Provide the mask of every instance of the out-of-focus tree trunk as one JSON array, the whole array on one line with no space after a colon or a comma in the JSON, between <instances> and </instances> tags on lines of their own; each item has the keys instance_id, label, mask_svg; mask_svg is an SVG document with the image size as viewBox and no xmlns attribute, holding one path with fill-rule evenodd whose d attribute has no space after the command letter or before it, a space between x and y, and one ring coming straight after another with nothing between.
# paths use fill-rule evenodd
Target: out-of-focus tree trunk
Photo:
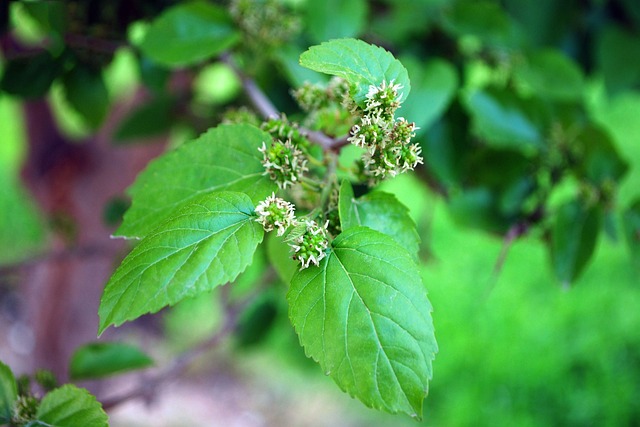
<instances>
[{"instance_id":1,"label":"out-of-focus tree trunk","mask_svg":"<svg viewBox=\"0 0 640 427\"><path fill-rule=\"evenodd\" d=\"M26 269L22 277L21 292L25 306L25 316L34 334L34 346L30 368L49 368L61 379L66 378L69 356L78 345L96 339L99 301L103 287L117 263L126 252L127 244L121 240L109 239L113 229L103 223L103 210L109 200L122 194L142 168L163 150L164 144L160 140L153 144L118 146L110 144L109 137L130 106L116 106L100 132L90 140L79 143L69 142L58 131L48 105L44 99L24 104L25 123L28 139L28 154L22 173L24 181L47 219L54 224L49 249L53 253L67 255L52 257L46 256Z\"/></svg>"}]
</instances>

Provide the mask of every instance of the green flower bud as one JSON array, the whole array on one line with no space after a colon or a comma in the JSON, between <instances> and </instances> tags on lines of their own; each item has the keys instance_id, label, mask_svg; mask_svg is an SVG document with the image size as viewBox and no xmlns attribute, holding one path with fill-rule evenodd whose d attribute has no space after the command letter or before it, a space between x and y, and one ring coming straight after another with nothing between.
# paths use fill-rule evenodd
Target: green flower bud
<instances>
[{"instance_id":1,"label":"green flower bud","mask_svg":"<svg viewBox=\"0 0 640 427\"><path fill-rule=\"evenodd\" d=\"M320 262L326 255L326 250L328 246L327 231L327 223L321 228L314 220L308 220L305 224L306 228L303 234L296 237L290 245L294 249L293 259L301 262L301 270L309 267L311 263L318 267Z\"/></svg>"},{"instance_id":2,"label":"green flower bud","mask_svg":"<svg viewBox=\"0 0 640 427\"><path fill-rule=\"evenodd\" d=\"M277 228L277 235L282 236L285 232L287 228L295 223L295 216L294 212L295 208L293 204L275 196L275 192L257 205L254 211L259 215L256 221L262 224L264 230L268 232Z\"/></svg>"},{"instance_id":3,"label":"green flower bud","mask_svg":"<svg viewBox=\"0 0 640 427\"><path fill-rule=\"evenodd\" d=\"M265 168L265 174L268 174L276 183L279 187L284 189L300 180L299 179L308 169L306 165L307 159L303 152L296 147L290 140L283 142L279 140L275 140L268 148L264 141L262 147L258 149L263 155L262 162Z\"/></svg>"}]
</instances>

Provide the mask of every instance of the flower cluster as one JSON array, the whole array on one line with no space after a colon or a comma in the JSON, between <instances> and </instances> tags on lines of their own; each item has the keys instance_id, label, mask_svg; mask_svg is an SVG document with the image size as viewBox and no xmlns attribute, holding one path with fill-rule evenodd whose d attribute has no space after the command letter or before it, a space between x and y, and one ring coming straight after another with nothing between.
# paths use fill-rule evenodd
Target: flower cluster
<instances>
[{"instance_id":1,"label":"flower cluster","mask_svg":"<svg viewBox=\"0 0 640 427\"><path fill-rule=\"evenodd\" d=\"M294 252L292 258L301 263L301 269L307 268L312 264L318 266L320 261L326 256L326 250L329 244L327 234L328 220L322 228L313 220L306 219L299 223L294 212L296 206L273 194L258 204L255 209L257 216L255 220L261 224L266 232L277 230L277 236L283 236L289 227L294 227L286 239Z\"/></svg>"},{"instance_id":2,"label":"flower cluster","mask_svg":"<svg viewBox=\"0 0 640 427\"><path fill-rule=\"evenodd\" d=\"M384 82L379 86L370 86L359 123L353 126L350 133L349 142L366 150L363 156L361 165L363 174L368 177L370 185L403 172L414 169L419 164L423 162L421 155L421 147L417 144L412 144L411 140L415 135L416 126L402 118L395 118L395 112L400 106L398 91L402 87L396 84Z\"/></svg>"},{"instance_id":3,"label":"flower cluster","mask_svg":"<svg viewBox=\"0 0 640 427\"><path fill-rule=\"evenodd\" d=\"M328 246L327 229L328 222L323 226L319 226L314 220L307 220L305 223L305 229L303 233L295 237L290 245L294 249L293 259L301 262L301 269L308 268L312 262L317 267L320 262L326 255L326 250Z\"/></svg>"},{"instance_id":4,"label":"flower cluster","mask_svg":"<svg viewBox=\"0 0 640 427\"><path fill-rule=\"evenodd\" d=\"M307 149L311 143L300 133L297 123L290 123L284 114L278 118L272 118L262 123L261 128L270 134L274 140L279 140L284 141L289 140L297 147L303 149Z\"/></svg>"},{"instance_id":5,"label":"flower cluster","mask_svg":"<svg viewBox=\"0 0 640 427\"><path fill-rule=\"evenodd\" d=\"M295 208L293 204L275 196L275 192L257 205L255 211L258 215L257 222L261 223L265 231L269 232L277 228L277 235L282 236L290 225L294 225L296 221L294 212Z\"/></svg>"},{"instance_id":6,"label":"flower cluster","mask_svg":"<svg viewBox=\"0 0 640 427\"><path fill-rule=\"evenodd\" d=\"M273 181L281 188L286 188L296 183L305 172L308 171L307 165L307 159L304 153L288 139L284 142L275 139L268 147L264 141L262 146L259 150L263 155L262 163L265 169L265 174L268 174Z\"/></svg>"},{"instance_id":7,"label":"flower cluster","mask_svg":"<svg viewBox=\"0 0 640 427\"><path fill-rule=\"evenodd\" d=\"M290 11L278 0L231 0L229 7L231 15L241 29L247 43L252 49L262 51L275 49L288 40L300 30L300 19Z\"/></svg>"},{"instance_id":8,"label":"flower cluster","mask_svg":"<svg viewBox=\"0 0 640 427\"><path fill-rule=\"evenodd\" d=\"M347 81L339 77L332 77L328 84L325 85L306 82L299 88L291 93L301 108L306 112L311 112L337 105L351 105L350 100L350 86Z\"/></svg>"}]
</instances>

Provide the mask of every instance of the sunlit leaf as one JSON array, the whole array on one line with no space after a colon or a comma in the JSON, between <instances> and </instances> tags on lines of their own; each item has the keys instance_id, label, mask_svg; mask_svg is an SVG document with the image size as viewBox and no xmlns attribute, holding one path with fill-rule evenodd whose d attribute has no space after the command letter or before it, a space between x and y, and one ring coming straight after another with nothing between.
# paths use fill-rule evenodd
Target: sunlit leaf
<instances>
[{"instance_id":1,"label":"sunlit leaf","mask_svg":"<svg viewBox=\"0 0 640 427\"><path fill-rule=\"evenodd\" d=\"M16 399L17 399L17 385L13 374L9 367L1 362L0 363L0 423L8 423L12 417Z\"/></svg>"},{"instance_id":2,"label":"sunlit leaf","mask_svg":"<svg viewBox=\"0 0 640 427\"><path fill-rule=\"evenodd\" d=\"M46 394L41 402L36 415L37 421L44 423L42 425L53 427L78 427L82 426L101 427L108 427L108 417L102 408L102 406L87 390L79 388L71 384L67 384Z\"/></svg>"}]
</instances>

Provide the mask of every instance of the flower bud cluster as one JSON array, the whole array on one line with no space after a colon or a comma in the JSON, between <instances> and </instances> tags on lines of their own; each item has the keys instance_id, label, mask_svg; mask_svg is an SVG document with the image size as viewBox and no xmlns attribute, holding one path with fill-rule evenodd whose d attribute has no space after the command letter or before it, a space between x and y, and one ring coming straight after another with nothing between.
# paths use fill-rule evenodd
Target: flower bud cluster
<instances>
[{"instance_id":1,"label":"flower bud cluster","mask_svg":"<svg viewBox=\"0 0 640 427\"><path fill-rule=\"evenodd\" d=\"M361 165L363 174L368 177L371 186L382 180L413 169L419 164L423 162L421 155L421 147L417 144L412 144L411 139L415 136L416 124L401 118L395 118L395 112L400 106L398 91L402 87L396 84L384 82L379 86L371 86L366 96L365 105L358 123L352 127L348 140L353 144L366 150L363 156Z\"/></svg>"},{"instance_id":2,"label":"flower bud cluster","mask_svg":"<svg viewBox=\"0 0 640 427\"><path fill-rule=\"evenodd\" d=\"M303 233L295 238L290 245L294 249L293 259L301 262L301 269L308 268L312 262L315 266L319 266L320 261L326 256L326 250L328 246L327 229L328 222L323 226L319 226L314 220L307 220L305 223L305 229Z\"/></svg>"},{"instance_id":3,"label":"flower bud cluster","mask_svg":"<svg viewBox=\"0 0 640 427\"><path fill-rule=\"evenodd\" d=\"M326 250L328 246L327 228L329 221L321 227L313 220L305 220L300 224L295 216L295 206L281 198L277 197L273 194L258 204L255 209L257 216L256 221L260 223L265 231L269 232L277 229L277 236L283 236L289 227L298 227L300 230L292 232L294 236L290 238L289 244L294 252L292 258L301 263L301 269L307 268L312 264L318 266L320 261L326 256Z\"/></svg>"},{"instance_id":4,"label":"flower bud cluster","mask_svg":"<svg viewBox=\"0 0 640 427\"><path fill-rule=\"evenodd\" d=\"M273 140L269 146L264 142L259 150L263 155L262 163L265 169L265 174L268 174L273 181L275 181L279 188L285 189L290 186L299 181L300 177L308 170L307 165L307 157L303 152L288 139L284 143L280 140Z\"/></svg>"},{"instance_id":5,"label":"flower bud cluster","mask_svg":"<svg viewBox=\"0 0 640 427\"><path fill-rule=\"evenodd\" d=\"M265 231L269 232L277 228L277 235L282 236L290 225L295 224L296 220L294 212L295 208L293 204L275 196L275 192L257 205L255 211L258 215L257 222L261 223Z\"/></svg>"},{"instance_id":6,"label":"flower bud cluster","mask_svg":"<svg viewBox=\"0 0 640 427\"><path fill-rule=\"evenodd\" d=\"M248 45L255 50L266 51L276 48L284 43L299 31L300 27L300 21L298 17L293 14L278 0L231 0L229 7L230 13L242 31Z\"/></svg>"},{"instance_id":7,"label":"flower bud cluster","mask_svg":"<svg viewBox=\"0 0 640 427\"><path fill-rule=\"evenodd\" d=\"M334 77L325 85L306 82L299 88L291 93L301 108L306 112L312 112L331 107L339 106L351 100L349 95L350 89L349 83L345 80L339 77Z\"/></svg>"},{"instance_id":8,"label":"flower bud cluster","mask_svg":"<svg viewBox=\"0 0 640 427\"><path fill-rule=\"evenodd\" d=\"M286 117L283 115L278 118L272 118L262 123L261 128L270 134L274 140L279 140L283 141L290 140L296 147L307 150L311 143L300 133L297 123L290 123Z\"/></svg>"}]
</instances>

